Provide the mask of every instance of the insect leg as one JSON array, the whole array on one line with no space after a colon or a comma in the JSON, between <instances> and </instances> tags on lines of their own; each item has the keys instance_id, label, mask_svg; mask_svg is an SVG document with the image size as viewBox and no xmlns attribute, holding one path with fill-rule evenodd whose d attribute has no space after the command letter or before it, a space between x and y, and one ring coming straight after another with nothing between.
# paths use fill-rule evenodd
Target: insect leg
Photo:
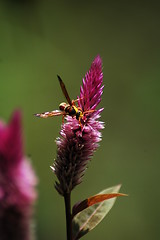
<instances>
[{"instance_id":1,"label":"insect leg","mask_svg":"<svg viewBox=\"0 0 160 240\"><path fill-rule=\"evenodd\" d=\"M64 124L64 116L66 115L62 115L62 124Z\"/></svg>"},{"instance_id":2,"label":"insect leg","mask_svg":"<svg viewBox=\"0 0 160 240\"><path fill-rule=\"evenodd\" d=\"M82 113L84 114L88 113L92 113L96 111L97 110L90 110L92 109L88 110Z\"/></svg>"}]
</instances>

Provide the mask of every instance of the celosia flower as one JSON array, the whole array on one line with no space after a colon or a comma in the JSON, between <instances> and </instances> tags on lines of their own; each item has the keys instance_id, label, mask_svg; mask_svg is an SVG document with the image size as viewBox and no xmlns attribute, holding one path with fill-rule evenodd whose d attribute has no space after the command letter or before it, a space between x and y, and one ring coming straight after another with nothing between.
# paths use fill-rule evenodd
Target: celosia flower
<instances>
[{"instance_id":1,"label":"celosia flower","mask_svg":"<svg viewBox=\"0 0 160 240\"><path fill-rule=\"evenodd\" d=\"M36 198L35 184L37 184L37 180L35 175L27 158L23 155L21 120L21 115L19 111L15 111L9 124L5 125L1 120L0 122L0 240L12 240L10 239L18 240L26 240L33 239L31 236L31 228L32 206Z\"/></svg>"},{"instance_id":2,"label":"celosia flower","mask_svg":"<svg viewBox=\"0 0 160 240\"><path fill-rule=\"evenodd\" d=\"M61 137L56 140L57 148L57 157L52 167L51 167L57 177L59 181L55 183L55 187L60 194L64 196L65 194L70 193L73 188L81 182L89 161L90 161L94 151L98 148L98 143L101 139L101 134L100 130L104 128L103 122L97 121L103 109L96 109L97 105L100 103L103 90L102 82L103 80L102 66L102 62L100 56L97 56L93 62L89 71L85 76L85 79L83 79L83 85L80 89L80 95L78 98L78 105L82 110L83 112L93 110L85 114L81 120L81 125L75 117L66 116L66 121L63 125L60 133Z\"/></svg>"}]
</instances>

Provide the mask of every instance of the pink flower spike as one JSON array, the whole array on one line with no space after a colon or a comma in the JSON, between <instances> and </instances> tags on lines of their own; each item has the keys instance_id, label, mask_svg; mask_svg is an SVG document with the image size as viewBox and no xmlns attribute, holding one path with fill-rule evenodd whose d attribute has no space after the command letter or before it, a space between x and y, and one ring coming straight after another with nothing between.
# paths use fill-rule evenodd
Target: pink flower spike
<instances>
[{"instance_id":1,"label":"pink flower spike","mask_svg":"<svg viewBox=\"0 0 160 240\"><path fill-rule=\"evenodd\" d=\"M6 126L0 119L0 240L7 240L11 239L18 240L22 239L24 240L28 240L32 239L30 224L31 226L32 208L33 204L36 200L37 194L35 190L35 186L37 185L37 179L29 161L24 155L23 150L22 134L21 121L21 115L20 111L15 111L11 119L10 123Z\"/></svg>"},{"instance_id":2,"label":"pink flower spike","mask_svg":"<svg viewBox=\"0 0 160 240\"><path fill-rule=\"evenodd\" d=\"M83 177L88 164L92 157L94 152L98 147L98 143L101 139L101 135L99 131L104 128L104 124L98 120L103 109L96 109L101 100L103 90L102 81L103 83L102 62L100 56L97 56L94 60L92 64L90 69L83 80L83 84L80 88L80 95L78 98L78 106L82 109L83 115L80 124L77 119L70 116L66 116L66 123L63 124L60 133L61 137L57 139L57 157L53 164L52 171L54 172L58 179L55 184L55 187L60 194L64 196L66 194L70 193L75 186L82 182Z\"/></svg>"}]
</instances>

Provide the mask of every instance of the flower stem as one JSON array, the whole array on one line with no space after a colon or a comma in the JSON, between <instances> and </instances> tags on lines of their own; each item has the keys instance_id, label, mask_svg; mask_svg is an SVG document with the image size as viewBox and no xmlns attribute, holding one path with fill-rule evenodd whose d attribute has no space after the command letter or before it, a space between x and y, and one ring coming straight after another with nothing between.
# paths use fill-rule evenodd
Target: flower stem
<instances>
[{"instance_id":1,"label":"flower stem","mask_svg":"<svg viewBox=\"0 0 160 240\"><path fill-rule=\"evenodd\" d=\"M71 209L71 193L66 193L64 196L65 205L66 221L66 226L67 236L67 240L72 240L72 224Z\"/></svg>"}]
</instances>

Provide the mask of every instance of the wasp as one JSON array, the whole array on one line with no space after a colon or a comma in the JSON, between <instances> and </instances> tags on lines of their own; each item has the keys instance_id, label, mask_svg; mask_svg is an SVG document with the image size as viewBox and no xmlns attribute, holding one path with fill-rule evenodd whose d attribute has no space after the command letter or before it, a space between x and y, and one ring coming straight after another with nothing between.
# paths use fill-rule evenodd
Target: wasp
<instances>
[{"instance_id":1,"label":"wasp","mask_svg":"<svg viewBox=\"0 0 160 240\"><path fill-rule=\"evenodd\" d=\"M67 114L68 115L72 117L76 117L80 124L81 126L81 119L83 118L84 114L93 112L96 110L90 110L83 112L81 108L75 105L75 102L79 100L71 100L68 93L64 83L59 75L57 75L60 85L60 86L65 97L68 103L62 102L59 106L59 110L55 110L50 112L48 112L33 114L37 117L46 118L56 116L62 116L62 121L64 124L64 118Z\"/></svg>"}]
</instances>

